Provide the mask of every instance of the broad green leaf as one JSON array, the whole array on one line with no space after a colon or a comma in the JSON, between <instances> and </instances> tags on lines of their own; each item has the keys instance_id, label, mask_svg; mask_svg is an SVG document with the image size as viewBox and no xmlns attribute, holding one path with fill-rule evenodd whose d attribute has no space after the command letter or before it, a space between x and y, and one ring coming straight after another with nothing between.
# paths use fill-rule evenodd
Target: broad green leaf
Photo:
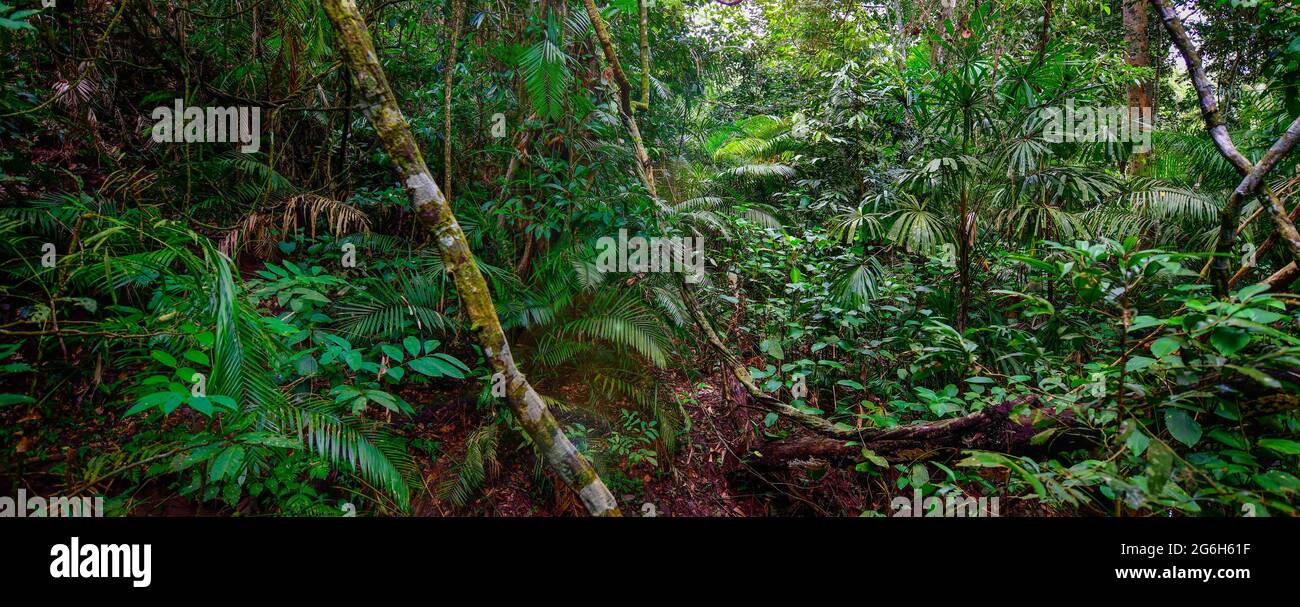
<instances>
[{"instance_id":1,"label":"broad green leaf","mask_svg":"<svg viewBox=\"0 0 1300 607\"><path fill-rule=\"evenodd\" d=\"M36 401L31 397L26 395L14 394L0 394L0 407L9 405L30 403Z\"/></svg>"},{"instance_id":2,"label":"broad green leaf","mask_svg":"<svg viewBox=\"0 0 1300 607\"><path fill-rule=\"evenodd\" d=\"M1211 344L1225 356L1231 356L1249 344L1251 337L1249 333L1240 329L1222 326L1215 329L1210 338Z\"/></svg>"},{"instance_id":3,"label":"broad green leaf","mask_svg":"<svg viewBox=\"0 0 1300 607\"><path fill-rule=\"evenodd\" d=\"M211 416L214 410L213 404L206 397L190 396L185 401L189 407L207 416Z\"/></svg>"},{"instance_id":4,"label":"broad green leaf","mask_svg":"<svg viewBox=\"0 0 1300 607\"><path fill-rule=\"evenodd\" d=\"M216 457L212 464L210 475L210 480L216 482L228 477L233 478L243 464L245 455L245 448L241 445L234 445L229 447Z\"/></svg>"},{"instance_id":5,"label":"broad green leaf","mask_svg":"<svg viewBox=\"0 0 1300 607\"><path fill-rule=\"evenodd\" d=\"M1154 496L1160 495L1171 474L1174 460L1174 455L1172 451L1164 442L1157 440L1152 442L1147 451L1147 486L1149 495Z\"/></svg>"},{"instance_id":6,"label":"broad green leaf","mask_svg":"<svg viewBox=\"0 0 1300 607\"><path fill-rule=\"evenodd\" d=\"M929 483L930 477L928 470L924 464L920 463L913 465L911 472L911 483L913 487L920 488Z\"/></svg>"},{"instance_id":7,"label":"broad green leaf","mask_svg":"<svg viewBox=\"0 0 1300 607\"><path fill-rule=\"evenodd\" d=\"M233 412L238 410L238 404L233 398L223 395L209 395L208 398L213 404L223 407Z\"/></svg>"},{"instance_id":8,"label":"broad green leaf","mask_svg":"<svg viewBox=\"0 0 1300 607\"><path fill-rule=\"evenodd\" d=\"M1178 350L1180 345L1177 339L1170 337L1162 337L1151 344L1150 349L1152 353L1157 359L1162 358Z\"/></svg>"},{"instance_id":9,"label":"broad green leaf","mask_svg":"<svg viewBox=\"0 0 1300 607\"><path fill-rule=\"evenodd\" d=\"M270 432L251 432L239 436L236 440L246 443L279 448L300 449L303 447L302 442L297 438L278 434Z\"/></svg>"},{"instance_id":10,"label":"broad green leaf","mask_svg":"<svg viewBox=\"0 0 1300 607\"><path fill-rule=\"evenodd\" d=\"M401 349L393 345L387 344L381 344L380 348L383 353L392 359L397 363L402 363L405 359L405 355Z\"/></svg>"},{"instance_id":11,"label":"broad green leaf","mask_svg":"<svg viewBox=\"0 0 1300 607\"><path fill-rule=\"evenodd\" d=\"M435 377L442 377L446 376L463 379L464 375L460 370L449 364L435 357L425 357L409 361L408 365L411 369L426 376Z\"/></svg>"},{"instance_id":12,"label":"broad green leaf","mask_svg":"<svg viewBox=\"0 0 1300 607\"><path fill-rule=\"evenodd\" d=\"M164 351L158 350L151 351L151 357L163 364L169 367L175 368L177 365L177 360L170 354Z\"/></svg>"},{"instance_id":13,"label":"broad green leaf","mask_svg":"<svg viewBox=\"0 0 1300 607\"><path fill-rule=\"evenodd\" d=\"M1254 379L1264 385L1271 388L1281 388L1281 383L1275 378L1259 370L1254 368L1236 365L1225 365L1225 367L1232 369Z\"/></svg>"},{"instance_id":14,"label":"broad green leaf","mask_svg":"<svg viewBox=\"0 0 1300 607\"><path fill-rule=\"evenodd\" d=\"M1215 427L1206 432L1207 436L1223 444L1236 449L1244 450L1248 449L1249 445L1243 438L1220 427Z\"/></svg>"},{"instance_id":15,"label":"broad green leaf","mask_svg":"<svg viewBox=\"0 0 1300 607\"><path fill-rule=\"evenodd\" d=\"M1285 439L1265 438L1258 441L1258 446L1286 455L1300 455L1300 442Z\"/></svg>"},{"instance_id":16,"label":"broad green leaf","mask_svg":"<svg viewBox=\"0 0 1300 607\"><path fill-rule=\"evenodd\" d=\"M870 463L880 468L888 468L889 465L888 461L871 450L863 448L862 452L862 456Z\"/></svg>"},{"instance_id":17,"label":"broad green leaf","mask_svg":"<svg viewBox=\"0 0 1300 607\"><path fill-rule=\"evenodd\" d=\"M1202 435L1201 425L1190 415L1184 410L1169 407L1165 412L1165 422L1167 428L1175 439L1189 447L1194 446L1200 439Z\"/></svg>"},{"instance_id":18,"label":"broad green leaf","mask_svg":"<svg viewBox=\"0 0 1300 607\"><path fill-rule=\"evenodd\" d=\"M1145 369L1155 362L1153 358L1138 356L1134 356L1127 361L1126 366L1126 372L1131 373Z\"/></svg>"},{"instance_id":19,"label":"broad green leaf","mask_svg":"<svg viewBox=\"0 0 1300 607\"><path fill-rule=\"evenodd\" d=\"M157 392L144 396L125 412L124 416L129 416L154 407L162 407L166 413L171 411L184 400L185 395L170 391L166 392Z\"/></svg>"},{"instance_id":20,"label":"broad green leaf","mask_svg":"<svg viewBox=\"0 0 1300 607\"><path fill-rule=\"evenodd\" d=\"M205 353L195 350L188 350L182 354L185 359L202 366L210 366L210 361L208 357Z\"/></svg>"},{"instance_id":21,"label":"broad green leaf","mask_svg":"<svg viewBox=\"0 0 1300 607\"><path fill-rule=\"evenodd\" d=\"M403 341L403 346L411 356L419 356L421 349L421 344L419 339L413 336L408 336Z\"/></svg>"}]
</instances>

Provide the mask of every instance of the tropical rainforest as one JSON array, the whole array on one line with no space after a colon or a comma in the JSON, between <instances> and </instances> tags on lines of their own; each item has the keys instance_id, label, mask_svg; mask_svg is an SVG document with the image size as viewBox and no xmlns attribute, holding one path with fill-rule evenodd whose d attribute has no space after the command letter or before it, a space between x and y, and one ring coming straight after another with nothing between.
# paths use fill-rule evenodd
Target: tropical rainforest
<instances>
[{"instance_id":1,"label":"tropical rainforest","mask_svg":"<svg viewBox=\"0 0 1300 607\"><path fill-rule=\"evenodd\" d=\"M103 497L106 516L897 516L931 502L979 503L978 510L928 509L927 515L1178 517L1296 516L1300 502L1300 234L1300 3L1284 0L0 0L0 494Z\"/></svg>"}]
</instances>

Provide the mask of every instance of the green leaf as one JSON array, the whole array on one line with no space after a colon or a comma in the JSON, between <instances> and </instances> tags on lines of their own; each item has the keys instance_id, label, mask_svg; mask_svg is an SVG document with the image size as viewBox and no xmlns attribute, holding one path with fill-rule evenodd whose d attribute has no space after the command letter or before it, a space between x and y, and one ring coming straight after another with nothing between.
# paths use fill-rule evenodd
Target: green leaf
<instances>
[{"instance_id":1,"label":"green leaf","mask_svg":"<svg viewBox=\"0 0 1300 607\"><path fill-rule=\"evenodd\" d=\"M863 448L862 453L863 457L869 462L874 465L881 468L888 468L889 464L888 461L871 450Z\"/></svg>"},{"instance_id":2,"label":"green leaf","mask_svg":"<svg viewBox=\"0 0 1300 607\"><path fill-rule=\"evenodd\" d=\"M210 366L210 361L207 355L202 352L195 350L188 350L183 353L183 358L202 366Z\"/></svg>"},{"instance_id":3,"label":"green leaf","mask_svg":"<svg viewBox=\"0 0 1300 607\"><path fill-rule=\"evenodd\" d=\"M1258 446L1286 455L1300 455L1300 442L1284 439L1265 438L1258 441Z\"/></svg>"},{"instance_id":4,"label":"green leaf","mask_svg":"<svg viewBox=\"0 0 1300 607\"><path fill-rule=\"evenodd\" d=\"M1172 451L1164 442L1157 440L1152 442L1147 451L1147 486L1149 495L1154 496L1160 495L1171 474L1174 460L1174 455Z\"/></svg>"},{"instance_id":5,"label":"green leaf","mask_svg":"<svg viewBox=\"0 0 1300 607\"><path fill-rule=\"evenodd\" d=\"M223 395L209 395L208 400L215 404L223 407L233 412L238 410L238 404L233 398Z\"/></svg>"},{"instance_id":6,"label":"green leaf","mask_svg":"<svg viewBox=\"0 0 1300 607\"><path fill-rule=\"evenodd\" d=\"M410 361L408 365L411 369L426 376L435 377L442 377L446 376L463 379L464 375L460 370L438 358L432 357L425 357Z\"/></svg>"},{"instance_id":7,"label":"green leaf","mask_svg":"<svg viewBox=\"0 0 1300 607\"><path fill-rule=\"evenodd\" d=\"M1165 422L1167 428L1175 439L1189 447L1194 446L1200 439L1202 435L1201 425L1186 412L1180 409L1168 408L1165 412Z\"/></svg>"},{"instance_id":8,"label":"green leaf","mask_svg":"<svg viewBox=\"0 0 1300 607\"><path fill-rule=\"evenodd\" d=\"M159 350L155 350L151 352L151 357L163 364L169 367L175 368L177 365L177 360L167 352Z\"/></svg>"},{"instance_id":9,"label":"green leaf","mask_svg":"<svg viewBox=\"0 0 1300 607\"><path fill-rule=\"evenodd\" d=\"M990 384L994 383L994 380L990 378L981 376L966 378L965 382L973 384Z\"/></svg>"},{"instance_id":10,"label":"green leaf","mask_svg":"<svg viewBox=\"0 0 1300 607\"><path fill-rule=\"evenodd\" d=\"M377 403L382 406L391 411L397 412L401 410L398 400L394 395L378 390L366 390L366 394L370 401Z\"/></svg>"},{"instance_id":11,"label":"green leaf","mask_svg":"<svg viewBox=\"0 0 1300 607\"><path fill-rule=\"evenodd\" d=\"M1205 434L1207 436L1223 444L1236 449L1247 450L1249 446L1243 438L1220 427L1214 427Z\"/></svg>"},{"instance_id":12,"label":"green leaf","mask_svg":"<svg viewBox=\"0 0 1300 607\"><path fill-rule=\"evenodd\" d=\"M14 21L0 16L0 27L11 30L26 29L35 30L35 28L25 21Z\"/></svg>"},{"instance_id":13,"label":"green leaf","mask_svg":"<svg viewBox=\"0 0 1300 607\"><path fill-rule=\"evenodd\" d=\"M1126 372L1131 373L1145 369L1155 362L1153 358L1138 356L1134 356L1127 361L1126 368Z\"/></svg>"},{"instance_id":14,"label":"green leaf","mask_svg":"<svg viewBox=\"0 0 1300 607\"><path fill-rule=\"evenodd\" d=\"M1256 323L1267 325L1281 320L1286 317L1282 314L1258 308L1248 308L1238 313L1242 316Z\"/></svg>"},{"instance_id":15,"label":"green leaf","mask_svg":"<svg viewBox=\"0 0 1300 607\"><path fill-rule=\"evenodd\" d=\"M924 487L930 480L928 470L924 464L919 463L912 466L911 477L911 483L913 487L920 488Z\"/></svg>"},{"instance_id":16,"label":"green leaf","mask_svg":"<svg viewBox=\"0 0 1300 607\"><path fill-rule=\"evenodd\" d=\"M330 303L329 298L314 289L302 288L297 288L293 290L304 299L319 303Z\"/></svg>"},{"instance_id":17,"label":"green leaf","mask_svg":"<svg viewBox=\"0 0 1300 607\"><path fill-rule=\"evenodd\" d=\"M1162 337L1151 344L1150 349L1153 355L1157 358L1162 358L1178 350L1180 345L1177 339L1170 337Z\"/></svg>"},{"instance_id":18,"label":"green leaf","mask_svg":"<svg viewBox=\"0 0 1300 607\"><path fill-rule=\"evenodd\" d=\"M412 356L419 356L421 349L421 344L419 339L412 336L408 336L403 341L403 345L407 351Z\"/></svg>"},{"instance_id":19,"label":"green leaf","mask_svg":"<svg viewBox=\"0 0 1300 607\"><path fill-rule=\"evenodd\" d=\"M784 360L784 354L781 345L780 340L776 338L768 338L761 341L759 345L759 350L779 360Z\"/></svg>"},{"instance_id":20,"label":"green leaf","mask_svg":"<svg viewBox=\"0 0 1300 607\"><path fill-rule=\"evenodd\" d=\"M244 462L245 452L245 448L241 445L234 445L229 447L216 457L212 464L210 475L210 480L214 482L222 480L223 478L232 477L236 474Z\"/></svg>"},{"instance_id":21,"label":"green leaf","mask_svg":"<svg viewBox=\"0 0 1300 607\"><path fill-rule=\"evenodd\" d=\"M1225 367L1235 370L1257 381L1270 388L1281 388L1281 383L1275 378L1265 373L1254 368L1235 365L1225 365Z\"/></svg>"},{"instance_id":22,"label":"green leaf","mask_svg":"<svg viewBox=\"0 0 1300 607\"><path fill-rule=\"evenodd\" d=\"M1211 344L1225 356L1231 356L1249 344L1251 338L1250 334L1245 331L1234 328L1221 326L1215 329L1210 338Z\"/></svg>"},{"instance_id":23,"label":"green leaf","mask_svg":"<svg viewBox=\"0 0 1300 607\"><path fill-rule=\"evenodd\" d=\"M129 416L156 407L164 408L164 412L170 412L184 400L185 396L174 392L169 391L167 392L159 392L150 394L143 397L134 405L125 412L124 416Z\"/></svg>"},{"instance_id":24,"label":"green leaf","mask_svg":"<svg viewBox=\"0 0 1300 607\"><path fill-rule=\"evenodd\" d=\"M190 396L185 401L189 407L205 415L210 417L214 410L213 404L206 397Z\"/></svg>"},{"instance_id":25,"label":"green leaf","mask_svg":"<svg viewBox=\"0 0 1300 607\"><path fill-rule=\"evenodd\" d=\"M469 367L455 357L444 353L435 353L431 356L438 358L467 373L470 372Z\"/></svg>"},{"instance_id":26,"label":"green leaf","mask_svg":"<svg viewBox=\"0 0 1300 607\"><path fill-rule=\"evenodd\" d=\"M0 394L0 407L16 404L24 404L36 401L31 397L26 395L14 394Z\"/></svg>"},{"instance_id":27,"label":"green leaf","mask_svg":"<svg viewBox=\"0 0 1300 607\"><path fill-rule=\"evenodd\" d=\"M1025 481L1031 485L1036 493L1042 498L1047 498L1046 488L1039 479L1016 460L1003 454L985 451L971 451L965 452L968 456L957 463L958 466L967 467L1006 467L1018 473Z\"/></svg>"},{"instance_id":28,"label":"green leaf","mask_svg":"<svg viewBox=\"0 0 1300 607\"><path fill-rule=\"evenodd\" d=\"M249 444L261 445L265 446L278 448L299 449L303 448L302 442L296 437L286 436L270 432L251 432L239 436L236 440Z\"/></svg>"},{"instance_id":29,"label":"green leaf","mask_svg":"<svg viewBox=\"0 0 1300 607\"><path fill-rule=\"evenodd\" d=\"M1052 428L1043 431L1033 436L1030 441L1030 444L1036 446L1044 444L1053 436L1057 433L1058 429L1056 428Z\"/></svg>"},{"instance_id":30,"label":"green leaf","mask_svg":"<svg viewBox=\"0 0 1300 607\"><path fill-rule=\"evenodd\" d=\"M392 359L397 363L402 363L405 359L405 355L401 349L395 346L388 344L381 344L380 348L383 353Z\"/></svg>"},{"instance_id":31,"label":"green leaf","mask_svg":"<svg viewBox=\"0 0 1300 607\"><path fill-rule=\"evenodd\" d=\"M1130 420L1124 423L1126 430L1125 446L1136 456L1141 456L1148 447L1152 440L1138 427L1136 423Z\"/></svg>"}]
</instances>

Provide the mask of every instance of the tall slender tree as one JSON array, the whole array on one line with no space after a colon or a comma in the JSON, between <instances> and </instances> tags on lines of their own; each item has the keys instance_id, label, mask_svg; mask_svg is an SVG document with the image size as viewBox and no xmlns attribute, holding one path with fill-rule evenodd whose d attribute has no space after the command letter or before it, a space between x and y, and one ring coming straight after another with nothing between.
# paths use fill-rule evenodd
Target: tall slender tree
<instances>
[{"instance_id":1,"label":"tall slender tree","mask_svg":"<svg viewBox=\"0 0 1300 607\"><path fill-rule=\"evenodd\" d=\"M1123 18L1127 48L1127 64L1134 67L1145 68L1150 67L1150 54L1147 30L1148 21L1146 0L1123 0ZM1130 80L1127 87L1128 106L1131 110L1153 107L1153 83L1148 79ZM1129 171L1134 174L1142 174L1149 161L1148 152L1134 152L1130 158ZM1131 112L1130 116L1141 115ZM1141 128L1150 128L1145 125Z\"/></svg>"},{"instance_id":2,"label":"tall slender tree","mask_svg":"<svg viewBox=\"0 0 1300 607\"><path fill-rule=\"evenodd\" d=\"M406 189L418 217L431 231L468 314L475 337L496 373L506 381L508 401L517 420L543 455L547 464L580 498L591 514L601 516L620 516L616 501L587 459L575 449L546 405L515 364L487 285L474 259L463 231L441 191L433 179L387 79L362 16L353 0L322 0L323 6L336 31L336 44L351 72L365 114L373 124L382 145L389 155Z\"/></svg>"}]
</instances>

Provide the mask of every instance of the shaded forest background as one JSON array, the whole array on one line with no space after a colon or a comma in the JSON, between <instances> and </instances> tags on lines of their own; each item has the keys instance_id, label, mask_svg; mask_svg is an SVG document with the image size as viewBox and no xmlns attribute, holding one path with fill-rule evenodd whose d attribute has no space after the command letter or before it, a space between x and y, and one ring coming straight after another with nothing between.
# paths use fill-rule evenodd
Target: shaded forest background
<instances>
[{"instance_id":1,"label":"shaded forest background","mask_svg":"<svg viewBox=\"0 0 1300 607\"><path fill-rule=\"evenodd\" d=\"M1300 4L1284 1L1003 0L990 2L710 1L259 0L64 0L0 7L0 488L44 495L106 495L111 515L541 515L605 513L583 488L601 485L627 514L718 516L891 514L895 496L999 497L1002 515L1294 515L1298 501L1300 322L1296 296L1300 194ZM618 234L704 239L706 280L694 285L671 273L608 273L597 264L597 241ZM188 106L259 108L260 149L246 153L233 143L158 143L152 111L179 98ZM1049 109L1075 107L1153 108L1149 151L1121 141L1045 141ZM435 237L444 197L474 259ZM505 365L475 302L489 303L522 379ZM439 198L412 184L407 133L422 153ZM373 55L343 35L350 9L364 21ZM387 85L406 124L383 123ZM481 275L491 300L477 298L470 275Z\"/></svg>"}]
</instances>

